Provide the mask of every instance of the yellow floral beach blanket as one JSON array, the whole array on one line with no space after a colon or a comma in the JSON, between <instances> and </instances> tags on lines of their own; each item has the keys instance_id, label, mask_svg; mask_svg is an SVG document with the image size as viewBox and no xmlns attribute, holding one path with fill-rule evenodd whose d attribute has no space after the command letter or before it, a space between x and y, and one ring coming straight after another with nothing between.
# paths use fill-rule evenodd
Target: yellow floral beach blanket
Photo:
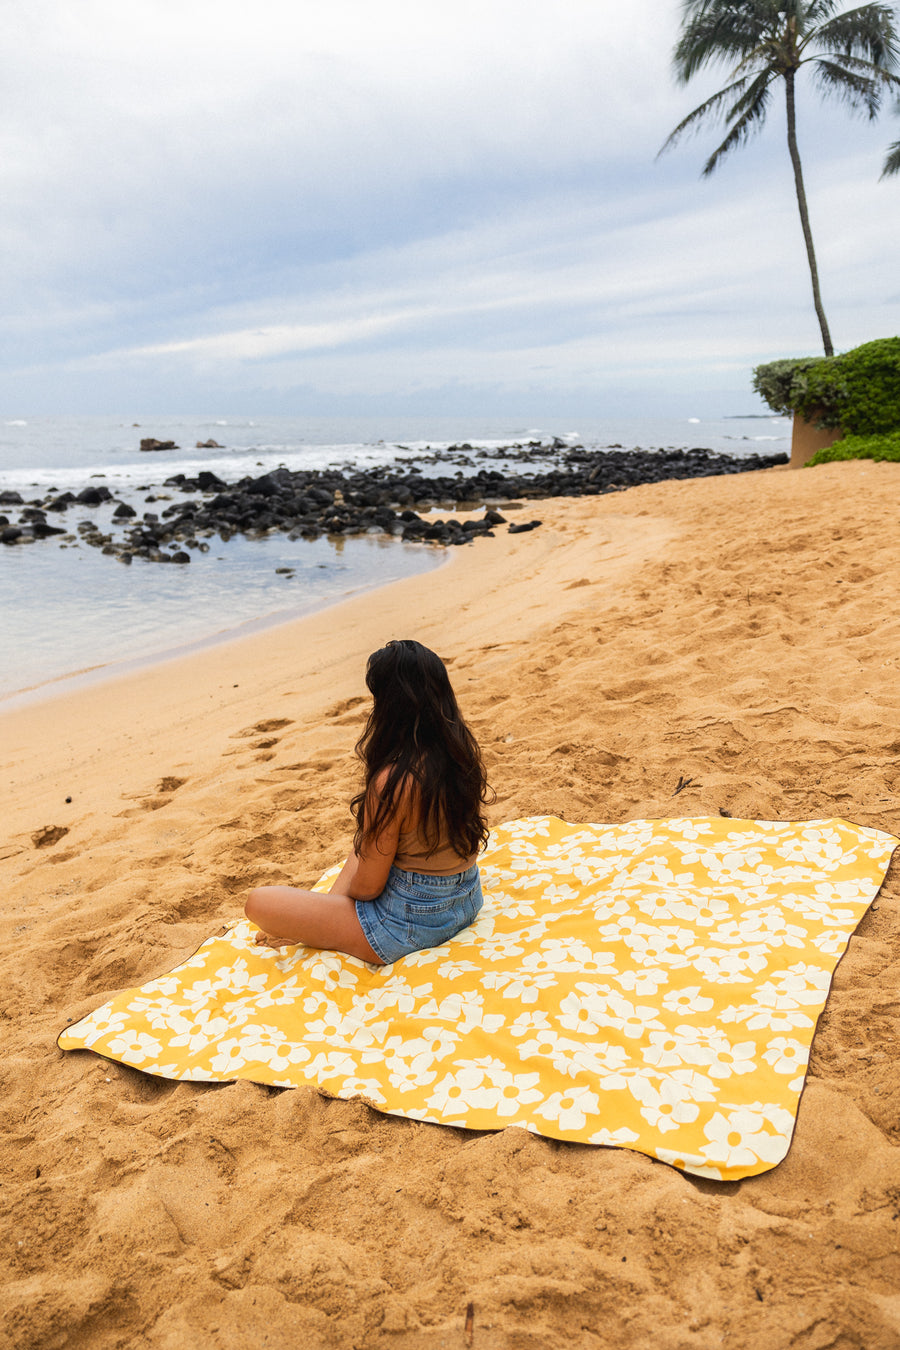
<instances>
[{"instance_id":1,"label":"yellow floral beach blanket","mask_svg":"<svg viewBox=\"0 0 900 1350\"><path fill-rule=\"evenodd\" d=\"M477 922L451 942L377 969L353 958L298 946L275 951L254 946L254 927L245 921L209 941L172 973L123 993L60 1035L62 1049L85 1049L166 1078L197 1081L249 1080L281 1086L312 1085L335 1097L361 1097L385 1113L478 1130L517 1126L556 1139L632 1148L697 1175L729 1181L765 1171L783 1159L790 1145L812 1037L838 961L883 879L897 839L841 820L782 823L714 818L577 825L542 816L496 828L481 862L486 904Z\"/></svg>"}]
</instances>

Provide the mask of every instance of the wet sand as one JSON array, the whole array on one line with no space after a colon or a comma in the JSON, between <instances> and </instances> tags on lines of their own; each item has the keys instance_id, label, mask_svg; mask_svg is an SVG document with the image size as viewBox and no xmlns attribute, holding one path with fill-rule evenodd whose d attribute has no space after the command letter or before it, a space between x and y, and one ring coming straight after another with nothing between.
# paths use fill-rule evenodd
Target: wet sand
<instances>
[{"instance_id":1,"label":"wet sand","mask_svg":"<svg viewBox=\"0 0 900 1350\"><path fill-rule=\"evenodd\" d=\"M119 990L164 973L238 912L246 889L265 882L310 883L348 848L357 768L351 751L365 718L364 658L390 636L417 636L447 659L464 710L482 743L497 796L492 820L548 813L579 822L697 814L796 820L834 815L900 832L900 625L896 604L900 466L854 463L640 487L600 498L540 502L541 530L455 549L449 565L288 625L0 715L4 781L0 1006L5 1024L3 1064L5 1301L0 1346L55 1347L457 1347L840 1347L900 1346L900 1082L895 1053L900 1020L900 866L897 861L840 966L816 1039L796 1135L787 1161L766 1176L726 1185L691 1178L633 1152L557 1144L514 1129L485 1136L381 1116L366 1105L242 1083L216 1087L165 1082L54 1045L58 1030Z\"/></svg>"}]
</instances>

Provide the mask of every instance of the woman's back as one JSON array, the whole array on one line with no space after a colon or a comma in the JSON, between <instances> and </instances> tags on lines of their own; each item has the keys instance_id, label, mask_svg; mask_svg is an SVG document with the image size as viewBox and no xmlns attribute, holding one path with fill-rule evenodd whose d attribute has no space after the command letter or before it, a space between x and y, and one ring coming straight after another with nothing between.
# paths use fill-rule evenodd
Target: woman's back
<instances>
[{"instance_id":1,"label":"woman's back","mask_svg":"<svg viewBox=\"0 0 900 1350\"><path fill-rule=\"evenodd\" d=\"M437 848L429 851L428 843L416 825L408 829L401 829L393 865L401 870L438 875L453 875L466 870L476 861L475 856L461 858L447 842L442 841Z\"/></svg>"}]
</instances>

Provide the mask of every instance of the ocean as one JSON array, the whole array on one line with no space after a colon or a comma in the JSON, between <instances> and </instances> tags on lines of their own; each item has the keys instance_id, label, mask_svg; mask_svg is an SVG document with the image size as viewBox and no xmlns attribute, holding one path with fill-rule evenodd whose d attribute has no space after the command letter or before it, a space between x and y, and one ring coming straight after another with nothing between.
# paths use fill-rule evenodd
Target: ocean
<instances>
[{"instance_id":1,"label":"ocean","mask_svg":"<svg viewBox=\"0 0 900 1350\"><path fill-rule=\"evenodd\" d=\"M110 672L301 615L360 592L443 564L446 551L381 536L289 540L277 534L260 539L212 537L208 552L193 552L190 566L164 566L138 559L127 569L95 548L60 543L57 537L0 549L0 699L62 691L87 672ZM515 443L563 441L591 448L703 447L736 455L790 451L790 421L773 416L712 419L608 419L574 428L485 419L351 419L57 416L0 418L0 490L17 490L28 503L54 490L77 493L90 483L107 485L114 497L143 513L148 497L165 501L164 478L207 469L229 483L283 465L289 468L366 467L396 462L418 463L423 472L455 472L458 444L493 451ZM74 532L77 522L88 517L103 528L113 507L75 507L51 521ZM152 453L139 451L142 437L175 442L179 449ZM17 524L21 507L0 505L0 513ZM546 463L528 463L525 472L555 464L549 450ZM212 439L219 448L196 448Z\"/></svg>"}]
</instances>

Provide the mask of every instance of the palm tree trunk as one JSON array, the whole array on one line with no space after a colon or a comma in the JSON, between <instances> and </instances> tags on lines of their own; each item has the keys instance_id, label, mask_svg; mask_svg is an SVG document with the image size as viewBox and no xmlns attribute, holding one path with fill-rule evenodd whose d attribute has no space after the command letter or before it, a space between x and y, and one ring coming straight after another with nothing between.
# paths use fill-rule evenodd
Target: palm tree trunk
<instances>
[{"instance_id":1,"label":"palm tree trunk","mask_svg":"<svg viewBox=\"0 0 900 1350\"><path fill-rule=\"evenodd\" d=\"M816 261L809 219L801 166L796 137L794 86L794 70L785 71L787 115L787 134L789 151L794 173L796 193L811 276L815 311L818 318L826 357L833 356L834 350L821 298Z\"/></svg>"}]
</instances>

